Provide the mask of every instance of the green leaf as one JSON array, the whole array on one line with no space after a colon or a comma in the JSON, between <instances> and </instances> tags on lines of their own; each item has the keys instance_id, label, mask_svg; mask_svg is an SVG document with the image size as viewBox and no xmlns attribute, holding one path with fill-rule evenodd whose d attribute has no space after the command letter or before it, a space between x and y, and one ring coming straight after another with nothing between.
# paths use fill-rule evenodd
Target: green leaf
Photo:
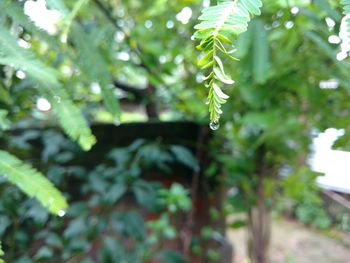
<instances>
[{"instance_id":1,"label":"green leaf","mask_svg":"<svg viewBox=\"0 0 350 263\"><path fill-rule=\"evenodd\" d=\"M4 251L2 249L2 244L0 241L0 257L1 257L5 255ZM0 258L0 263L4 263L4 261Z\"/></svg>"},{"instance_id":2,"label":"green leaf","mask_svg":"<svg viewBox=\"0 0 350 263\"><path fill-rule=\"evenodd\" d=\"M253 77L255 82L261 84L265 83L267 79L268 75L268 69L269 53L267 36L264 24L261 20L254 20L252 23L253 49L252 54L253 52Z\"/></svg>"},{"instance_id":3,"label":"green leaf","mask_svg":"<svg viewBox=\"0 0 350 263\"><path fill-rule=\"evenodd\" d=\"M224 1L221 1L218 5L205 8L202 10L202 14L199 18L202 22L194 27L197 29L210 31L208 30L212 29L215 36L222 31L225 32L229 31L235 34L239 34L247 30L248 23L251 15L260 15L260 9L262 6L261 0L241 0L233 1L228 0ZM197 34L197 38L203 37L207 38L205 34L201 35ZM221 37L227 37L222 32Z\"/></svg>"},{"instance_id":4,"label":"green leaf","mask_svg":"<svg viewBox=\"0 0 350 263\"><path fill-rule=\"evenodd\" d=\"M201 67L202 69L206 69L214 65L215 61L213 60Z\"/></svg>"},{"instance_id":5,"label":"green leaf","mask_svg":"<svg viewBox=\"0 0 350 263\"><path fill-rule=\"evenodd\" d=\"M251 44L253 40L253 37L252 30L250 30L251 25L250 24L249 30L240 35L239 35L236 46L237 47L237 51L235 54L238 58L242 58L242 57L246 56L251 49Z\"/></svg>"},{"instance_id":6,"label":"green leaf","mask_svg":"<svg viewBox=\"0 0 350 263\"><path fill-rule=\"evenodd\" d=\"M221 88L217 85L218 84L213 83L213 88L216 95L220 98L224 100L228 99L229 97L229 96L222 92Z\"/></svg>"},{"instance_id":7,"label":"green leaf","mask_svg":"<svg viewBox=\"0 0 350 263\"><path fill-rule=\"evenodd\" d=\"M136 198L136 201L142 206L147 209L151 211L155 211L157 204L157 199L156 190L153 184L150 183L142 180L137 180L132 187L132 189Z\"/></svg>"},{"instance_id":8,"label":"green leaf","mask_svg":"<svg viewBox=\"0 0 350 263\"><path fill-rule=\"evenodd\" d=\"M198 66L201 67L202 67L208 63L211 59L213 55L213 52L215 51L212 50L210 51L198 61Z\"/></svg>"},{"instance_id":9,"label":"green leaf","mask_svg":"<svg viewBox=\"0 0 350 263\"><path fill-rule=\"evenodd\" d=\"M79 236L86 232L87 226L86 222L85 217L78 217L71 221L70 221L69 225L65 230L63 234L64 237L68 239L74 238L77 236Z\"/></svg>"},{"instance_id":10,"label":"green leaf","mask_svg":"<svg viewBox=\"0 0 350 263\"><path fill-rule=\"evenodd\" d=\"M145 235L145 224L144 220L140 214L136 212L132 211L130 212L121 212L117 213L117 212L113 213L111 217L111 222L112 228L113 228L118 232L124 236L128 237L132 237L136 239L137 240L143 240L143 239Z\"/></svg>"},{"instance_id":11,"label":"green leaf","mask_svg":"<svg viewBox=\"0 0 350 263\"><path fill-rule=\"evenodd\" d=\"M222 82L226 84L232 84L235 82L226 75L225 74L221 69L220 67L214 67L213 70L215 74L215 75L217 78L218 79Z\"/></svg>"},{"instance_id":12,"label":"green leaf","mask_svg":"<svg viewBox=\"0 0 350 263\"><path fill-rule=\"evenodd\" d=\"M196 171L200 170L199 169L198 161L188 149L182 146L175 145L171 145L173 146L170 146L170 149L175 156L176 160L190 168Z\"/></svg>"},{"instance_id":13,"label":"green leaf","mask_svg":"<svg viewBox=\"0 0 350 263\"><path fill-rule=\"evenodd\" d=\"M4 151L0 151L0 175L6 177L10 182L14 184L18 187L25 193L29 196L35 198L45 207L51 212L55 214L61 214L67 207L67 203L65 199L62 195L47 178L29 165L22 162L14 156Z\"/></svg>"},{"instance_id":14,"label":"green leaf","mask_svg":"<svg viewBox=\"0 0 350 263\"><path fill-rule=\"evenodd\" d=\"M9 119L7 118L8 114L8 112L9 111L0 109L0 130L8 130L10 128L10 124L11 124Z\"/></svg>"},{"instance_id":15,"label":"green leaf","mask_svg":"<svg viewBox=\"0 0 350 263\"><path fill-rule=\"evenodd\" d=\"M105 194L105 198L109 201L113 203L117 202L127 191L127 186L123 183L118 182L110 187L104 194Z\"/></svg>"},{"instance_id":16,"label":"green leaf","mask_svg":"<svg viewBox=\"0 0 350 263\"><path fill-rule=\"evenodd\" d=\"M225 73L223 64L221 60L218 56L214 56L215 62L216 60L217 65L219 65L219 67L223 75L227 75Z\"/></svg>"},{"instance_id":17,"label":"green leaf","mask_svg":"<svg viewBox=\"0 0 350 263\"><path fill-rule=\"evenodd\" d=\"M36 254L35 253L34 259L39 260L46 260L44 259L48 260L52 258L53 256L53 252L49 247L45 246L44 246L40 248Z\"/></svg>"},{"instance_id":18,"label":"green leaf","mask_svg":"<svg viewBox=\"0 0 350 263\"><path fill-rule=\"evenodd\" d=\"M165 250L160 252L159 252L156 257L161 260L165 262L166 263L188 263L188 261L179 253L175 251L169 250Z\"/></svg>"},{"instance_id":19,"label":"green leaf","mask_svg":"<svg viewBox=\"0 0 350 263\"><path fill-rule=\"evenodd\" d=\"M227 44L232 44L232 41L227 37L221 34L217 34L217 38L224 42L229 43Z\"/></svg>"}]
</instances>

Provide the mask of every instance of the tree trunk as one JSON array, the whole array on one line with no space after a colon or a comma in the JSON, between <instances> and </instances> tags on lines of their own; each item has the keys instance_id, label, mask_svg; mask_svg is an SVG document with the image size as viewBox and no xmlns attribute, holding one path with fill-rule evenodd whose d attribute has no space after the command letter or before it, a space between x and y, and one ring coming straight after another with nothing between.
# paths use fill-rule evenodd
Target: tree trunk
<instances>
[{"instance_id":1,"label":"tree trunk","mask_svg":"<svg viewBox=\"0 0 350 263\"><path fill-rule=\"evenodd\" d=\"M271 231L271 224L270 211L266 207L262 207L256 206L258 207L251 208L248 214L248 251L251 263L268 263L269 261L268 253L269 251Z\"/></svg>"},{"instance_id":2,"label":"tree trunk","mask_svg":"<svg viewBox=\"0 0 350 263\"><path fill-rule=\"evenodd\" d=\"M270 242L271 230L271 220L270 209L266 206L265 199L264 179L266 178L267 174L266 164L264 159L266 151L265 146L261 145L258 150L257 170L257 174L258 178L256 188L256 203L254 207L251 207L248 213L248 252L251 262L252 263L268 263L268 254Z\"/></svg>"}]
</instances>

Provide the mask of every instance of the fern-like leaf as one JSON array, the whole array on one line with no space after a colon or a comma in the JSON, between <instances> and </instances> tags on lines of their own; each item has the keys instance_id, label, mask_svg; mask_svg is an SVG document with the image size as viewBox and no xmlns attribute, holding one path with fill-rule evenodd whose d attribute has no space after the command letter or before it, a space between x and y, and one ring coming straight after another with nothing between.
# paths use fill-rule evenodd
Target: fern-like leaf
<instances>
[{"instance_id":1,"label":"fern-like leaf","mask_svg":"<svg viewBox=\"0 0 350 263\"><path fill-rule=\"evenodd\" d=\"M98 48L93 45L93 39L85 32L81 26L74 24L72 27L72 33L70 38L76 47L78 51L78 57L77 64L83 71L86 75L87 79L91 82L96 82L100 85L103 97L104 103L109 111L115 118L119 118L120 114L120 109L117 96L115 94L112 89L113 83L111 76L109 73L108 65L100 52Z\"/></svg>"},{"instance_id":2,"label":"fern-like leaf","mask_svg":"<svg viewBox=\"0 0 350 263\"><path fill-rule=\"evenodd\" d=\"M58 118L63 129L71 138L79 143L84 150L89 150L95 142L95 138L78 108L74 104L70 99L66 91L58 80L56 71L48 67L34 56L35 55L28 50L18 46L16 38L9 33L6 29L0 26L0 64L7 65L25 71L30 79L36 84L39 91L53 106L53 110Z\"/></svg>"},{"instance_id":3,"label":"fern-like leaf","mask_svg":"<svg viewBox=\"0 0 350 263\"><path fill-rule=\"evenodd\" d=\"M234 60L236 59L231 55L235 49L227 50L226 45L233 46L232 36L236 36L247 30L248 23L253 15L260 15L260 8L263 6L261 0L220 0L216 6L211 6L203 9L202 14L199 18L201 22L195 26L196 31L193 37L201 41L197 48L204 52L204 56L198 61L198 65L203 69L211 69L206 78L206 85L209 89L208 100L211 125L213 129L217 129L220 116L222 112L221 108L222 104L226 102L228 96L222 92L219 83L230 84L235 83L225 72L223 63L220 56L224 56Z\"/></svg>"},{"instance_id":4,"label":"fern-like leaf","mask_svg":"<svg viewBox=\"0 0 350 263\"><path fill-rule=\"evenodd\" d=\"M104 103L111 114L117 119L120 115L120 109L118 99L111 89L113 85L111 76L108 72L107 64L97 48L92 44L93 42L87 34L78 25L74 25L74 21L72 21L78 10L84 2L76 3L77 6L70 14L65 6L61 7L60 11L64 13L64 24L62 36L66 38L72 27L76 28L70 36L79 54L78 60L76 62L73 52L66 52L69 57L78 65L90 82L97 82L100 84L103 97ZM47 43L52 48L58 52L62 52L62 48L56 38L48 34L43 30L37 27L27 15L23 11L23 7L21 4L14 2L0 2L0 9L7 10L6 14L22 26L28 31ZM61 1L60 6L64 5ZM55 3L60 3L56 0Z\"/></svg>"},{"instance_id":5,"label":"fern-like leaf","mask_svg":"<svg viewBox=\"0 0 350 263\"><path fill-rule=\"evenodd\" d=\"M67 203L65 199L61 194L47 178L29 165L24 163L14 156L4 151L0 150L0 175L6 177L8 181L14 184L18 187L25 193L29 196L35 198L45 207L51 212L55 214L62 215L62 211L67 208Z\"/></svg>"}]
</instances>

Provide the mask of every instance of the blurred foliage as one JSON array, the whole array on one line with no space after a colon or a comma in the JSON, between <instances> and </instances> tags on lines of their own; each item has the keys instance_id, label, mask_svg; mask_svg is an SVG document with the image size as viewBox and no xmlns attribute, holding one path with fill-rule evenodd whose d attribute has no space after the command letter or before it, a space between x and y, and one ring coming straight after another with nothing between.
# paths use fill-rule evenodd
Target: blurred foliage
<instances>
[{"instance_id":1,"label":"blurred foliage","mask_svg":"<svg viewBox=\"0 0 350 263\"><path fill-rule=\"evenodd\" d=\"M327 214L322 206L317 205L312 203L302 202L304 203L299 204L296 209L296 215L299 220L304 223L319 228L323 229L328 228L330 227L332 222L330 218Z\"/></svg>"},{"instance_id":2,"label":"blurred foliage","mask_svg":"<svg viewBox=\"0 0 350 263\"><path fill-rule=\"evenodd\" d=\"M267 213L275 208L283 200L288 199L296 209L297 216L304 222L319 227L327 227L338 222L330 219L325 211L315 179L320 175L310 171L309 160L313 153L310 146L317 135L330 127L344 130L345 134L336 145L344 149L348 143L349 133L348 119L350 106L348 98L349 94L349 68L348 49L344 60L337 60L337 54L343 52L342 42L330 43L329 36L339 37L341 28L342 7L338 1L277 1L265 1L260 16L250 23L247 31L238 37L236 57L241 60L237 63L230 63L225 68L236 82L235 89L228 93L233 99L222 107L224 112L221 122L226 124L219 131L225 144L219 141L212 148L217 149L222 146L223 151L212 152L221 162L228 175L226 182L230 187L226 210L226 214L244 212L248 215L262 200ZM247 225L248 221L244 219L233 222L232 227Z\"/></svg>"},{"instance_id":3,"label":"blurred foliage","mask_svg":"<svg viewBox=\"0 0 350 263\"><path fill-rule=\"evenodd\" d=\"M45 147L41 160L47 163L47 177L64 192L71 204L64 219L54 218L48 222L49 215L31 199L24 201L19 191L3 182L1 196L2 223L1 229L6 235L3 246L10 251L6 257L14 258L20 250L22 258L15 262L45 261L54 254L60 260L81 254L86 256L94 240L98 246L103 246L98 256L109 263L122 255L129 261L152 256L147 253L149 244L145 237L148 228L156 234L150 241L173 237L176 233L169 223L173 212L188 209L187 190L175 185L169 190L162 190L158 184L148 182L141 177L143 169L158 169L166 173L171 171L171 163L176 162L198 171L198 164L186 148L176 145L165 148L158 142L137 141L126 149L116 149L107 156L108 161L88 171L84 167L68 165L76 153L61 148L76 149L76 145L59 133L48 130L41 134L32 127L59 126L76 143L86 151L96 143L88 124L101 121L117 124L130 118L145 120L147 116L135 117L127 102L138 102L143 107L154 101L161 113L159 117L174 120L184 119L206 122L208 113L204 102L207 96L207 89L203 87L204 76L195 65L199 58L194 42L190 41L201 10L214 2L197 0L166 1L162 0L122 1L92 0L88 1L46 0L46 7L51 19L60 14L49 29L43 29L26 15L24 7L34 1L0 0L0 24L0 133L17 150L13 152L18 157L31 147L29 141L42 136ZM235 80L234 88L223 90L214 106L217 112L224 111L221 118L222 128L216 133L218 141L213 141L209 151L212 157L219 160L222 165L212 164L206 172L209 177L215 177L223 168L227 173L226 185L230 188L226 212L249 211L258 202L257 188L262 181L264 204L272 209L279 197L286 196L296 202L307 200L298 210L306 221L320 213L310 206L317 197L317 188L314 184L315 175L308 167L308 159L311 153L310 145L314 136L329 127L344 129L345 135L336 142L336 147L346 149L349 145L349 66L348 51L342 49L346 40L338 37L342 28L349 23L342 18L342 12L347 12L348 1L302 0L264 1L260 16L250 22L246 32L229 41L223 32L220 41L234 42L234 46L227 43L230 49L237 50L233 55L241 61L230 61L228 56L212 60L219 66L215 76L227 82L220 65L225 65L224 72ZM156 211L162 207L165 213L149 225L134 210L123 213L105 210L106 206L116 203L129 193L139 205L150 211ZM126 249L113 237L99 239L98 234L107 231L129 238L135 246ZM163 251L158 258L173 258L173 262L181 262L181 257L169 251ZM15 128L28 129L22 137L12 133ZM120 84L127 85L138 91L134 93L122 89ZM309 206L311 215L303 212L302 206ZM70 192L70 180L78 182ZM20 228L23 224L34 233L29 233ZM73 196L74 192L82 201L77 203ZM150 86L154 88L154 93L148 94ZM219 105L230 97L230 103ZM145 94L137 101L138 92ZM215 251L207 251L216 259ZM193 250L200 250L194 241ZM345 53L344 60L336 59ZM262 169L265 177L260 181ZM238 221L235 226L244 225ZM332 42L330 36L338 40ZM326 225L324 220L318 225Z\"/></svg>"},{"instance_id":4,"label":"blurred foliage","mask_svg":"<svg viewBox=\"0 0 350 263\"><path fill-rule=\"evenodd\" d=\"M63 218L51 217L45 209L31 199L25 200L20 192L14 187L1 183L1 198L0 233L6 253L4 258L9 262L144 262L158 256L168 262L186 262L178 252L162 249L163 241L174 239L178 234L173 222L175 217L191 208L188 190L178 183L173 183L168 190L161 183L147 179L153 173L159 171L166 174L173 173L172 166L179 165L193 170L199 166L189 150L179 145L167 145L138 139L125 148L115 148L106 154L105 161L90 169L73 163L79 150L74 144L55 130L47 130L37 136L44 146L40 160L35 160L38 166L41 162L42 169L46 171L49 179L61 189L71 204ZM190 165L189 160L182 162L172 150L175 147L185 153L194 161ZM30 131L25 131L16 138L26 137ZM27 152L33 152L32 146L28 145Z\"/></svg>"}]
</instances>

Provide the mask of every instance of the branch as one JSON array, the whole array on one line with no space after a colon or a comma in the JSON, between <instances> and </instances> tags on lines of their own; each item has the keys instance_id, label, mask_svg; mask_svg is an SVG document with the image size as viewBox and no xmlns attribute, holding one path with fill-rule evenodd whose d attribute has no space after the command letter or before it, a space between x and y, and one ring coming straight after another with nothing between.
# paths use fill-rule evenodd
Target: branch
<instances>
[{"instance_id":1,"label":"branch","mask_svg":"<svg viewBox=\"0 0 350 263\"><path fill-rule=\"evenodd\" d=\"M135 100L136 103L140 103L145 101L147 98L147 93L146 89L139 88L126 84L116 81L113 82L113 83L115 87L120 89L126 92L130 93L134 96Z\"/></svg>"},{"instance_id":2,"label":"branch","mask_svg":"<svg viewBox=\"0 0 350 263\"><path fill-rule=\"evenodd\" d=\"M98 0L93 0L94 2L100 10L113 25L116 29L124 33L127 38L129 37L127 33L125 32L123 28L118 25L117 22L110 13L108 9L103 5L103 3Z\"/></svg>"},{"instance_id":3,"label":"branch","mask_svg":"<svg viewBox=\"0 0 350 263\"><path fill-rule=\"evenodd\" d=\"M154 120L158 120L159 118L159 112L157 102L154 95L155 93L155 88L153 85L149 84L148 83L147 88L144 89L131 86L127 84L121 83L117 81L114 81L114 86L122 90L130 93L133 94L134 98L134 102L141 104L144 104L146 107L146 111L149 119Z\"/></svg>"},{"instance_id":4,"label":"branch","mask_svg":"<svg viewBox=\"0 0 350 263\"><path fill-rule=\"evenodd\" d=\"M125 38L130 49L134 51L138 57L140 59L141 63L136 65L143 68L150 74L154 76L161 82L163 82L161 78L158 76L157 72L154 72L151 67L147 65L147 63L143 58L142 54L143 52L142 48L140 48L136 43L136 47L134 47L135 44L131 45L132 41L129 34L121 27L118 25L117 21L111 14L108 8L99 0L93 0L93 1L100 10L111 23L115 28L115 29L124 33L125 37Z\"/></svg>"},{"instance_id":5,"label":"branch","mask_svg":"<svg viewBox=\"0 0 350 263\"><path fill-rule=\"evenodd\" d=\"M323 190L322 192L327 196L333 200L334 201L346 208L350 210L350 201L346 199L340 195L334 192L327 190Z\"/></svg>"}]
</instances>

